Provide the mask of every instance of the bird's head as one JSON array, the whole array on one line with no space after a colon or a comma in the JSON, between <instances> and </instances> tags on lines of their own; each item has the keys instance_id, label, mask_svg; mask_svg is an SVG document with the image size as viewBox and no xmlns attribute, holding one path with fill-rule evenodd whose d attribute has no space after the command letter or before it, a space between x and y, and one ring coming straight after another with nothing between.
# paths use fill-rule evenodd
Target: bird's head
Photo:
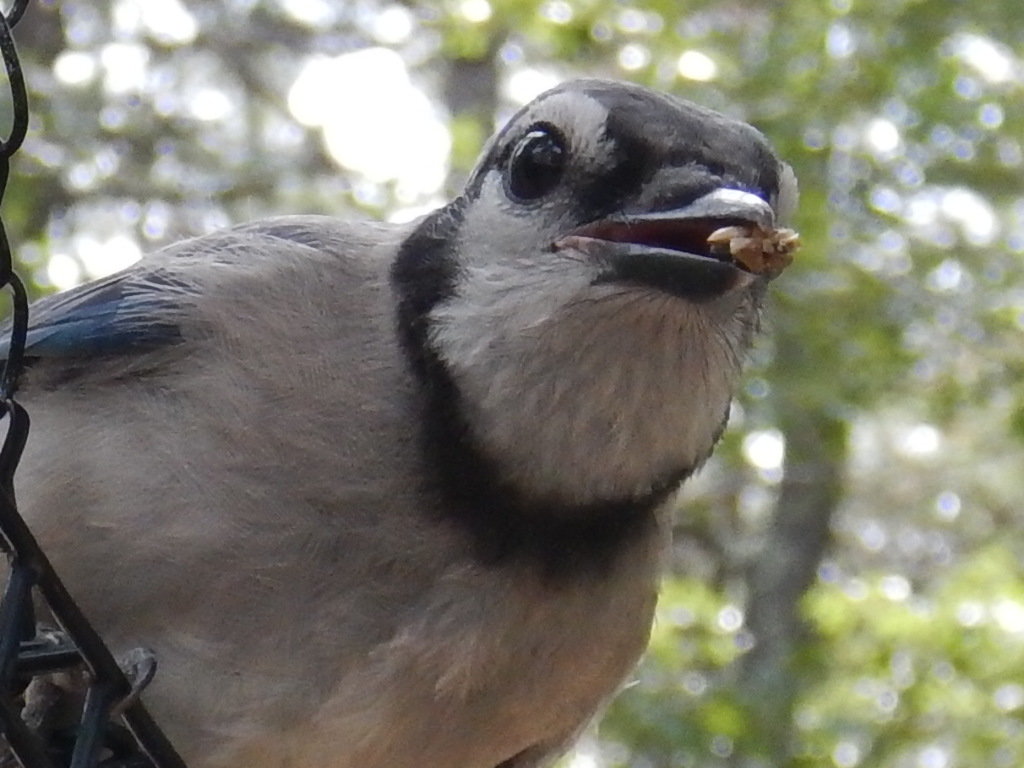
<instances>
[{"instance_id":1,"label":"bird's head","mask_svg":"<svg viewBox=\"0 0 1024 768\"><path fill-rule=\"evenodd\" d=\"M501 467L505 480L526 493L571 504L639 497L688 473L707 456L721 429L766 283L786 260L792 240L774 236L796 203L796 180L760 133L747 124L637 85L586 79L562 84L521 109L488 143L460 198L426 218L405 242L393 272L400 294L400 319L409 347L416 349L422 372L434 364L458 395L460 415L476 444ZM743 239L764 257L751 259L729 243Z\"/></svg>"},{"instance_id":2,"label":"bird's head","mask_svg":"<svg viewBox=\"0 0 1024 768\"><path fill-rule=\"evenodd\" d=\"M490 248L479 254L484 260L533 253L540 269L563 249L568 260L583 258L595 282L639 283L693 301L712 298L750 283L751 266L709 242L710 235L726 226L774 233L796 205L796 182L789 167L779 161L763 136L750 126L698 106L633 85L600 81L573 81L548 92L521 110L491 141L467 185L465 219L460 229L467 244L487 243ZM756 270L769 277L773 270Z\"/></svg>"}]
</instances>

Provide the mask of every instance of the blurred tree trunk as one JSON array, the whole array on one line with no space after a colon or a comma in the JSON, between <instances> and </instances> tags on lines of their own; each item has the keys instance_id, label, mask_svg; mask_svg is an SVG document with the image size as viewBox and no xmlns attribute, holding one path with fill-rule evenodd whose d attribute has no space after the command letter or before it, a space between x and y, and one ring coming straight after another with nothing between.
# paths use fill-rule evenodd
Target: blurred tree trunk
<instances>
[{"instance_id":1,"label":"blurred tree trunk","mask_svg":"<svg viewBox=\"0 0 1024 768\"><path fill-rule=\"evenodd\" d=\"M29 91L30 132L33 137L45 136L51 127L53 110L46 84L52 77L53 63L64 47L65 41L59 8L52 2L36 2L28 5L25 14L14 35ZM72 203L72 198L61 181L58 170L42 167L37 159L15 154L13 180L8 191L8 198L23 197L27 202L17 205L6 205L5 217L14 247L27 240L43 240L49 222ZM8 125L10 105L4 104L4 125ZM29 280L29 289L33 296L36 292L35 281Z\"/></svg>"},{"instance_id":2,"label":"blurred tree trunk","mask_svg":"<svg viewBox=\"0 0 1024 768\"><path fill-rule=\"evenodd\" d=\"M447 189L448 197L453 197L460 192L466 176L471 169L482 144L492 132L499 102L498 91L498 70L496 64L497 50L501 43L493 37L488 40L485 54L479 58L453 57L447 60L443 69L443 100L451 118L450 126L452 134L453 146Z\"/></svg>"},{"instance_id":3,"label":"blurred tree trunk","mask_svg":"<svg viewBox=\"0 0 1024 768\"><path fill-rule=\"evenodd\" d=\"M748 708L751 729L762 743L767 764L776 767L787 765L791 757L793 709L800 686L800 672L796 663L802 647L811 641L801 615L800 600L816 578L817 569L828 543L831 518L842 495L842 473L845 450L845 425L798 395L799 386L791 391L779 386L778 422L784 434L786 450L785 470L775 514L758 555L753 559L747 572L748 595L747 625L756 640L753 649L742 659L737 684L740 699ZM805 370L796 359L803 355L799 337L780 328L777 336L778 348L777 370ZM739 756L737 766L753 765Z\"/></svg>"},{"instance_id":4,"label":"blurred tree trunk","mask_svg":"<svg viewBox=\"0 0 1024 768\"><path fill-rule=\"evenodd\" d=\"M446 66L443 99L452 116L471 116L488 125L493 122L497 107L497 70L495 64L495 53L493 45L486 55L480 59L458 58L449 61Z\"/></svg>"}]
</instances>

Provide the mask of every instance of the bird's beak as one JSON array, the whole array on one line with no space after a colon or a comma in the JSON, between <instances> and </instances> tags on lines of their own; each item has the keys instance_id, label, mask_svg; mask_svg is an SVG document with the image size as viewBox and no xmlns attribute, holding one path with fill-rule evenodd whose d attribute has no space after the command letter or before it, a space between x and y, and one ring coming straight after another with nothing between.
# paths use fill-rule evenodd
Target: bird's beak
<instances>
[{"instance_id":1,"label":"bird's beak","mask_svg":"<svg viewBox=\"0 0 1024 768\"><path fill-rule=\"evenodd\" d=\"M607 279L643 282L690 298L711 297L750 284L757 276L774 277L788 262L799 241L793 231L776 229L775 212L767 202L752 193L730 188L719 188L677 209L622 215L589 223L570 232L555 243L555 249L575 248L606 262L611 269Z\"/></svg>"},{"instance_id":2,"label":"bird's beak","mask_svg":"<svg viewBox=\"0 0 1024 768\"><path fill-rule=\"evenodd\" d=\"M678 209L638 215L630 217L639 221L669 221L682 220L694 222L706 220L714 225L745 223L769 231L775 227L775 212L765 200L751 193L731 188L719 188Z\"/></svg>"}]
</instances>

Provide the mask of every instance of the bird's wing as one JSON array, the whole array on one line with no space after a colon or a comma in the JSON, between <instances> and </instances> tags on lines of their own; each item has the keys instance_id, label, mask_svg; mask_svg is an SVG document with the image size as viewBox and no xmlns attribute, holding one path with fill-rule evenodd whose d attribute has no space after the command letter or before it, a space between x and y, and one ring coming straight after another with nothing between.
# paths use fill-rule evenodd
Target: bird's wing
<instances>
[{"instance_id":1,"label":"bird's wing","mask_svg":"<svg viewBox=\"0 0 1024 768\"><path fill-rule=\"evenodd\" d=\"M275 272L295 264L297 270L316 274L312 257L334 262L342 272L347 268L336 260L343 253L350 264L359 249L372 250L385 230L371 226L351 227L325 217L295 216L268 219L179 243L152 254L134 266L103 279L38 300L31 305L26 348L27 359L75 359L131 354L172 344L186 337L185 324L195 329L195 309L212 290L214 303L231 295L251 293L268 283ZM7 358L10 326L0 329L0 360Z\"/></svg>"},{"instance_id":2,"label":"bird's wing","mask_svg":"<svg viewBox=\"0 0 1024 768\"><path fill-rule=\"evenodd\" d=\"M197 289L169 270L160 268L133 268L92 283L39 300L32 305L26 347L27 357L87 357L147 349L175 342L181 337L177 319ZM0 334L0 357L6 358L9 347L9 328Z\"/></svg>"}]
</instances>

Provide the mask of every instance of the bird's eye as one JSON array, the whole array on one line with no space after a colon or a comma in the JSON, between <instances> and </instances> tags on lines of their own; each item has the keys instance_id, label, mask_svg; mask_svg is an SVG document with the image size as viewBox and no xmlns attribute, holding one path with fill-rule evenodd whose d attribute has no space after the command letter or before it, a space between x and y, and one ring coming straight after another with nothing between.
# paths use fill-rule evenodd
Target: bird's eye
<instances>
[{"instance_id":1,"label":"bird's eye","mask_svg":"<svg viewBox=\"0 0 1024 768\"><path fill-rule=\"evenodd\" d=\"M552 190L560 179L567 161L568 156L563 137L553 130L545 127L537 127L524 135L518 142L513 150L509 159L506 179L507 189L511 196L520 200L532 200L540 197Z\"/></svg>"}]
</instances>

